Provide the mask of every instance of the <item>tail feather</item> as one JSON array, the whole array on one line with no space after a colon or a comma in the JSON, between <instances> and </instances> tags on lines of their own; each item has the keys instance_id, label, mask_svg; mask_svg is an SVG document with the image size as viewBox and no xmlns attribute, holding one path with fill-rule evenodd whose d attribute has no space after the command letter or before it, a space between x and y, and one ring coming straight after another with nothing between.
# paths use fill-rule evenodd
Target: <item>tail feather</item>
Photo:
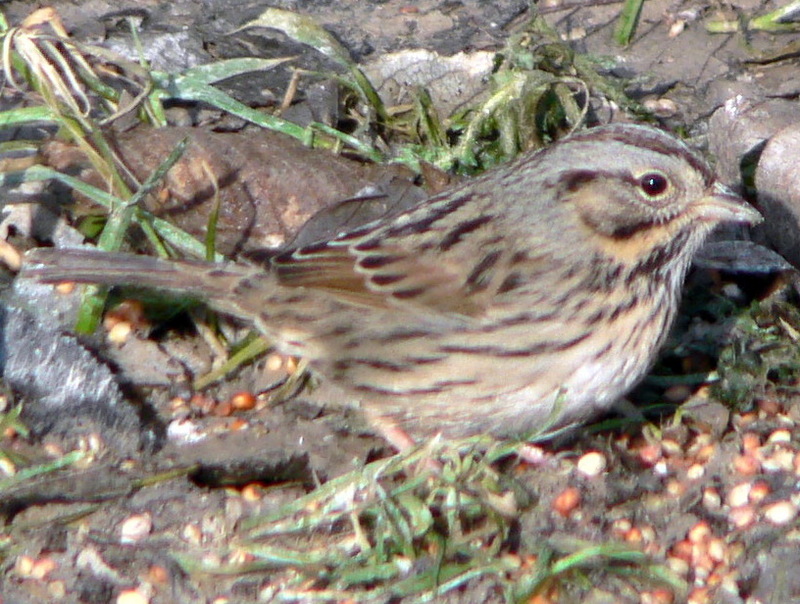
<instances>
[{"instance_id":1,"label":"tail feather","mask_svg":"<svg viewBox=\"0 0 800 604\"><path fill-rule=\"evenodd\" d=\"M104 285L125 285L167 290L186 294L205 300L213 300L223 298L233 290L237 282L248 273L247 267L190 260L164 260L148 256L73 248L68 249L38 248L26 253L20 276L46 283L71 282Z\"/></svg>"}]
</instances>

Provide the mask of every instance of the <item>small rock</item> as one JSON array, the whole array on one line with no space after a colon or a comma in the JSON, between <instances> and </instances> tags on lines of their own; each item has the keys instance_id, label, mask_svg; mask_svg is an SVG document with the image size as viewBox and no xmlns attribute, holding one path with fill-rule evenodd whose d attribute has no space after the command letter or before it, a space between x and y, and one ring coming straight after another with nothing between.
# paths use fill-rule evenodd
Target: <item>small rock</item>
<instances>
[{"instance_id":1,"label":"small rock","mask_svg":"<svg viewBox=\"0 0 800 604\"><path fill-rule=\"evenodd\" d=\"M780 501L765 507L763 513L766 520L775 525L786 525L793 521L797 515L797 507L791 501Z\"/></svg>"},{"instance_id":2,"label":"small rock","mask_svg":"<svg viewBox=\"0 0 800 604\"><path fill-rule=\"evenodd\" d=\"M140 541L152 532L152 519L149 513L131 515L122 522L120 529L120 542L124 544L132 544Z\"/></svg>"},{"instance_id":3,"label":"small rock","mask_svg":"<svg viewBox=\"0 0 800 604\"><path fill-rule=\"evenodd\" d=\"M800 175L796 170L797 160L800 155L800 124L795 124L781 130L770 139L761 154L757 167L755 179L758 195L758 202L765 219L762 228L773 247L791 263L795 266L800 266Z\"/></svg>"},{"instance_id":4,"label":"small rock","mask_svg":"<svg viewBox=\"0 0 800 604\"><path fill-rule=\"evenodd\" d=\"M723 182L734 187L741 186L741 162L743 157L756 150L758 146L785 127L800 122L800 106L796 102L782 99L772 99L765 101L754 101L739 94L726 101L710 118L708 140L710 150L716 158L716 169Z\"/></svg>"},{"instance_id":5,"label":"small rock","mask_svg":"<svg viewBox=\"0 0 800 604\"><path fill-rule=\"evenodd\" d=\"M593 451L583 455L577 462L577 467L578 471L588 477L594 477L599 475L604 472L607 466L607 461L605 456L601 452Z\"/></svg>"}]
</instances>

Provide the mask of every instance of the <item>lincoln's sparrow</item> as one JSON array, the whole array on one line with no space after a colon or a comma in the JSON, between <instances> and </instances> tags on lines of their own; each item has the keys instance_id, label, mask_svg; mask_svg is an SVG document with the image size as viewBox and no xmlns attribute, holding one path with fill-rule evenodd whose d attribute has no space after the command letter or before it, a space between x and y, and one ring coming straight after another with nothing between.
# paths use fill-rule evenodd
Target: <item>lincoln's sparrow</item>
<instances>
[{"instance_id":1,"label":"lincoln's sparrow","mask_svg":"<svg viewBox=\"0 0 800 604\"><path fill-rule=\"evenodd\" d=\"M583 131L430 199L397 217L372 223L331 239L278 254L264 266L161 260L142 256L42 249L29 253L25 273L40 280L140 285L189 292L221 311L251 320L286 353L306 357L319 373L347 388L385 433L390 425L418 436L439 433L452 437L488 432L504 436L533 430L557 411L557 425L583 421L608 408L647 372L676 312L682 282L692 257L714 226L722 222L755 223L761 219L757 212L716 182L708 166L677 139L648 126L614 125Z\"/></svg>"}]
</instances>

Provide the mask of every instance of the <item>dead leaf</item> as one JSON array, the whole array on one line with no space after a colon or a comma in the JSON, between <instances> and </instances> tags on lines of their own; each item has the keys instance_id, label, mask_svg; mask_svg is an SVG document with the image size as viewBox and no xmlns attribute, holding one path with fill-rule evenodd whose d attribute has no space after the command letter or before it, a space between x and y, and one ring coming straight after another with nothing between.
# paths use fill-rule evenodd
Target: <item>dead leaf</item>
<instances>
[{"instance_id":1,"label":"dead leaf","mask_svg":"<svg viewBox=\"0 0 800 604\"><path fill-rule=\"evenodd\" d=\"M119 155L139 181L143 181L185 137L190 141L185 154L168 173L162 187L146 199L144 206L158 216L168 219L200 239L205 237L209 215L218 195L220 202L220 214L217 229L217 249L225 254L235 254L244 250L279 247L287 243L314 214L341 201L363 194L384 197L384 202L390 206L399 199L404 203L414 203L428 196L414 182L414 175L403 167L366 164L324 151L310 149L290 137L264 130L235 133L220 133L200 128L178 127L159 128L139 127L127 132L109 135ZM78 149L53 140L42 148L42 157L45 163L61 171L79 172L82 179L102 189L103 183L89 168Z\"/></svg>"}]
</instances>

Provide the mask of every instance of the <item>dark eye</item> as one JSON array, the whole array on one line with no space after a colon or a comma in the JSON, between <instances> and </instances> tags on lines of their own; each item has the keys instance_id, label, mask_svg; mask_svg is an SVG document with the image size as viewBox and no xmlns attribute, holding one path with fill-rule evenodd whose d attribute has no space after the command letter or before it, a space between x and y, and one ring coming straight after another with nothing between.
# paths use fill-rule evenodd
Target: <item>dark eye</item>
<instances>
[{"instance_id":1,"label":"dark eye","mask_svg":"<svg viewBox=\"0 0 800 604\"><path fill-rule=\"evenodd\" d=\"M660 173L655 172L653 173L648 173L642 176L639 182L639 185L645 194L650 197L657 197L663 194L667 190L669 183L666 177Z\"/></svg>"}]
</instances>

